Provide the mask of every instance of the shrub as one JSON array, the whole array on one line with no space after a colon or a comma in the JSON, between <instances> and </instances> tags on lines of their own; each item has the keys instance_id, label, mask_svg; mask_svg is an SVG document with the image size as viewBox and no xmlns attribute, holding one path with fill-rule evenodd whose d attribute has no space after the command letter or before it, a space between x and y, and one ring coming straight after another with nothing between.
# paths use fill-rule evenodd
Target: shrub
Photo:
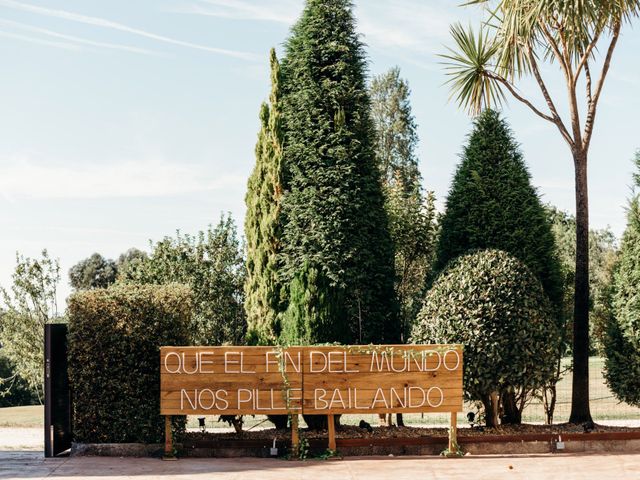
<instances>
[{"instance_id":1,"label":"shrub","mask_svg":"<svg viewBox=\"0 0 640 480\"><path fill-rule=\"evenodd\" d=\"M627 211L627 226L622 239L619 260L614 277L613 316L609 323L605 340L605 379L618 399L640 407L640 192L640 151L635 158L637 170L634 176L634 192Z\"/></svg>"},{"instance_id":2,"label":"shrub","mask_svg":"<svg viewBox=\"0 0 640 480\"><path fill-rule=\"evenodd\" d=\"M533 392L543 386L553 374L557 351L557 329L551 304L534 274L519 260L499 250L484 250L462 256L452 262L435 281L428 293L412 334L414 343L456 343L464 345L464 393L469 399L483 401L488 426L496 425L500 395L514 391L520 411Z\"/></svg>"},{"instance_id":3,"label":"shrub","mask_svg":"<svg viewBox=\"0 0 640 480\"><path fill-rule=\"evenodd\" d=\"M77 292L69 298L69 373L73 394L73 428L75 441L88 443L129 442L157 443L163 439L163 420L159 413L160 391L160 378L159 347L165 345L184 345L188 343L190 318L192 313L192 295L187 287L176 284L162 285L115 285L108 288ZM177 421L184 426L184 418Z\"/></svg>"}]
</instances>

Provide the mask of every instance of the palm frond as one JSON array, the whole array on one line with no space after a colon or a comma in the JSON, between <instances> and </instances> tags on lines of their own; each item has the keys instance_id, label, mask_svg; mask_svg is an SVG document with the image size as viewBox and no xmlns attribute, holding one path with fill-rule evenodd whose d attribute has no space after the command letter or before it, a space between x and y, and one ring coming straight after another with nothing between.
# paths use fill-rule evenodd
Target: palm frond
<instances>
[{"instance_id":1,"label":"palm frond","mask_svg":"<svg viewBox=\"0 0 640 480\"><path fill-rule=\"evenodd\" d=\"M446 83L450 85L451 93L450 98L454 98L460 107L475 115L479 113L483 108L495 105L501 105L505 98L500 84L491 68L492 63L498 50L498 45L489 34L481 29L476 36L472 28L466 29L460 24L453 24L450 29L451 34L456 45L456 49L448 48L449 54L439 55L447 61L444 62L446 73L450 78Z\"/></svg>"}]
</instances>

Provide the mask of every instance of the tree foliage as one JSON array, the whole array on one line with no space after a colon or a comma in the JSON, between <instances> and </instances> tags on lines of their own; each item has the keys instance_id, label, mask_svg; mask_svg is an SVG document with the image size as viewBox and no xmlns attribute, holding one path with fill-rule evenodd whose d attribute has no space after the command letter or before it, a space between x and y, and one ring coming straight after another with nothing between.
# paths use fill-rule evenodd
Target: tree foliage
<instances>
[{"instance_id":1,"label":"tree foliage","mask_svg":"<svg viewBox=\"0 0 640 480\"><path fill-rule=\"evenodd\" d=\"M372 118L375 131L374 142L376 154L384 185L391 186L397 185L399 190L408 196L412 194L419 195L421 187L421 176L418 166L418 160L415 152L418 140L416 123L412 113L410 101L410 90L408 82L400 77L400 71L399 67L394 67L385 73L377 76L372 79L370 90Z\"/></svg>"},{"instance_id":2,"label":"tree foliage","mask_svg":"<svg viewBox=\"0 0 640 480\"><path fill-rule=\"evenodd\" d=\"M395 254L395 291L400 305L401 341L405 342L421 304L434 255L437 232L435 197L433 192L423 193L417 157L415 152L418 140L415 120L411 111L409 86L407 81L401 78L399 68L395 67L372 80L370 88L373 121L375 132L375 151L383 185L384 203L389 222L389 228Z\"/></svg>"},{"instance_id":3,"label":"tree foliage","mask_svg":"<svg viewBox=\"0 0 640 480\"><path fill-rule=\"evenodd\" d=\"M602 229L591 229L589 233L590 291L590 317L591 333L590 338L592 352L603 353L603 340L607 324L613 314L610 299L613 282L613 274L618 254L617 241L611 229L609 227ZM550 219L561 266L563 282L563 310L565 318L571 318L573 310L576 246L575 241L576 222L574 216L548 204L545 208ZM571 321L568 325L570 335Z\"/></svg>"},{"instance_id":4,"label":"tree foliage","mask_svg":"<svg viewBox=\"0 0 640 480\"><path fill-rule=\"evenodd\" d=\"M427 294L411 339L416 343L464 344L464 388L467 399L483 401L488 426L494 426L497 422L500 399L506 391L514 393L520 411L534 392L544 386L554 375L558 333L552 307L536 275L520 260L500 250L484 250L458 257L440 274Z\"/></svg>"},{"instance_id":5,"label":"tree foliage","mask_svg":"<svg viewBox=\"0 0 640 480\"><path fill-rule=\"evenodd\" d=\"M10 289L0 288L5 310L0 317L0 344L2 348L2 355L13 365L14 371L9 377L0 379L0 388L7 392L12 386L17 378L21 379L35 394L41 403L43 399L44 345L44 325L60 319L57 308L57 289L60 279L60 269L58 260L50 257L47 251L43 250L40 258L30 258L17 254L15 271L12 276L13 283Z\"/></svg>"},{"instance_id":6,"label":"tree foliage","mask_svg":"<svg viewBox=\"0 0 640 480\"><path fill-rule=\"evenodd\" d=\"M285 193L282 204L285 221L282 252L284 281L288 284L304 277L298 284L308 290L289 297L282 330L293 331L298 320L286 313L316 311L316 315L307 322L309 330L295 335L313 342L335 332L332 340L347 343L396 342L400 336L396 302L393 287L393 247L390 237L374 150L374 136L369 98L365 80L366 62L364 50L356 32L350 2L346 0L308 0L301 16L285 45L285 55L281 63L282 83L283 152ZM324 304L318 308L304 302L339 302L332 305Z\"/></svg>"},{"instance_id":7,"label":"tree foliage","mask_svg":"<svg viewBox=\"0 0 640 480\"><path fill-rule=\"evenodd\" d=\"M248 182L248 188L245 200L247 208L245 220L245 232L247 256L247 274L245 284L245 308L248 326L247 338L248 344L274 344L280 333L279 317L282 309L282 283L280 274L281 262L279 256L282 246L282 223L281 206L283 190L282 177L282 141L280 103L280 75L279 64L273 48L270 55L271 73L271 92L269 104L263 103L260 110L260 118L261 126L255 151L256 163Z\"/></svg>"},{"instance_id":8,"label":"tree foliage","mask_svg":"<svg viewBox=\"0 0 640 480\"><path fill-rule=\"evenodd\" d=\"M530 176L519 148L505 120L495 111L485 110L475 121L473 130L464 149L462 160L456 171L447 199L443 215L435 265L436 272L442 271L451 260L470 250L492 248L502 250L516 257L526 264L541 282L552 303L559 309L562 299L562 280L560 266L556 253L555 241L547 215L535 189L531 184Z\"/></svg>"},{"instance_id":9,"label":"tree foliage","mask_svg":"<svg viewBox=\"0 0 640 480\"><path fill-rule=\"evenodd\" d=\"M198 345L242 344L246 329L246 321L243 308L244 261L234 222L230 216L221 218L216 227L209 227L207 231L201 231L194 236L177 233L175 238L167 237L152 245L149 257L130 264L128 270L122 273L123 281L129 283L152 284L181 283L190 286L193 294L194 311L191 342Z\"/></svg>"},{"instance_id":10,"label":"tree foliage","mask_svg":"<svg viewBox=\"0 0 640 480\"><path fill-rule=\"evenodd\" d=\"M0 408L16 406L33 405L40 402L36 394L22 378L16 375L15 369L15 365L5 357L0 348L0 378L2 381L0 392Z\"/></svg>"},{"instance_id":11,"label":"tree foliage","mask_svg":"<svg viewBox=\"0 0 640 480\"><path fill-rule=\"evenodd\" d=\"M634 175L634 188L627 212L627 226L622 238L619 260L615 270L613 302L614 315L608 325L605 346L606 361L605 366L605 377L611 389L619 399L633 405L640 406L640 151L635 156L636 171Z\"/></svg>"},{"instance_id":12,"label":"tree foliage","mask_svg":"<svg viewBox=\"0 0 640 480\"><path fill-rule=\"evenodd\" d=\"M89 257L79 262L69 270L69 282L72 287L77 290L96 288L105 288L116 281L117 275L117 265L113 260L105 258L98 253L94 253Z\"/></svg>"},{"instance_id":13,"label":"tree foliage","mask_svg":"<svg viewBox=\"0 0 640 480\"><path fill-rule=\"evenodd\" d=\"M125 272L134 267L131 266L134 264L146 260L148 256L146 252L134 247L132 247L120 255L116 261L116 267L119 272Z\"/></svg>"}]
</instances>

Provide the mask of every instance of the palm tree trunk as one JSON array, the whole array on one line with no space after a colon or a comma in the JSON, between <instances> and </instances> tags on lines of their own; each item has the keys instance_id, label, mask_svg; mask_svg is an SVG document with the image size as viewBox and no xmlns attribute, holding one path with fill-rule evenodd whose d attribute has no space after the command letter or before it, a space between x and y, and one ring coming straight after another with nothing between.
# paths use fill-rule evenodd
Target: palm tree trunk
<instances>
[{"instance_id":1,"label":"palm tree trunk","mask_svg":"<svg viewBox=\"0 0 640 480\"><path fill-rule=\"evenodd\" d=\"M573 333L573 363L572 402L570 418L570 423L580 423L592 420L589 405L589 261L589 223L587 169L587 153L583 150L575 150L574 154L576 211L576 260L574 314Z\"/></svg>"}]
</instances>

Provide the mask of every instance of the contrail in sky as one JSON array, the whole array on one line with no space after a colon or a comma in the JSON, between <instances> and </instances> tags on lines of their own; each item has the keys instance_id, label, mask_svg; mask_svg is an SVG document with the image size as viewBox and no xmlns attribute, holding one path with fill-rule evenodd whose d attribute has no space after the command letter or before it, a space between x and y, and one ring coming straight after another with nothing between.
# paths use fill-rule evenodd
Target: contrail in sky
<instances>
[{"instance_id":1,"label":"contrail in sky","mask_svg":"<svg viewBox=\"0 0 640 480\"><path fill-rule=\"evenodd\" d=\"M44 28L37 27L19 22L0 18L0 24L14 27L29 31L29 32L42 34L68 41L102 48L121 50L136 53L150 55L158 55L158 53L150 50L126 45L95 41L71 35L64 34ZM62 45L56 45L59 43L54 41L52 46L64 46ZM51 43L43 39L43 42ZM69 48L65 46L62 48Z\"/></svg>"},{"instance_id":2,"label":"contrail in sky","mask_svg":"<svg viewBox=\"0 0 640 480\"><path fill-rule=\"evenodd\" d=\"M257 60L259 58L254 54L240 51L224 49L197 44L172 38L131 27L120 23L97 17L89 16L63 10L56 10L25 3L13 0L0 0L0 6L3 6L24 11L67 20L116 30L151 39L162 42L194 49L205 51L249 61Z\"/></svg>"}]
</instances>

